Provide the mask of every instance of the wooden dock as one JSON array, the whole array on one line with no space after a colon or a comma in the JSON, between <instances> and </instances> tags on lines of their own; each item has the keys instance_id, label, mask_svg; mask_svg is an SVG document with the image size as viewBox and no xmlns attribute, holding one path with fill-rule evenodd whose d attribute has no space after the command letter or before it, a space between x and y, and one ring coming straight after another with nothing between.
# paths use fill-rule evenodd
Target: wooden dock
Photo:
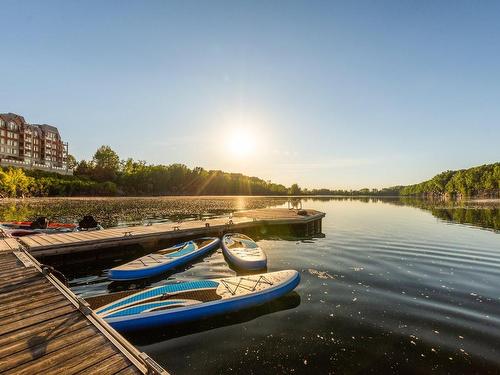
<instances>
[{"instance_id":1,"label":"wooden dock","mask_svg":"<svg viewBox=\"0 0 500 375\"><path fill-rule=\"evenodd\" d=\"M139 352L119 334L93 312L83 300L77 297L34 258L22 249L14 238L0 239L0 319L0 374L166 374L165 370L144 354Z\"/></svg>"},{"instance_id":2,"label":"wooden dock","mask_svg":"<svg viewBox=\"0 0 500 375\"><path fill-rule=\"evenodd\" d=\"M227 232L269 227L286 226L300 227L308 235L321 232L321 221L325 214L314 210L302 210L282 208L271 208L246 211L239 211L229 216L203 220L194 220L129 227L125 227L106 229L100 231L63 233L39 236L27 236L19 239L34 257L41 257L68 254L134 245L163 240L185 239L216 234L221 235Z\"/></svg>"},{"instance_id":3,"label":"wooden dock","mask_svg":"<svg viewBox=\"0 0 500 375\"><path fill-rule=\"evenodd\" d=\"M230 216L208 219L121 228L115 228L92 232L76 232L24 237L19 239L9 238L0 239L0 332L0 374L167 374L167 372L146 355L140 352L92 311L84 300L77 297L53 275L50 267L44 266L35 259L55 255L66 255L146 243L152 241L186 239L198 236L219 235L231 231L257 230L264 231L271 227L287 226L298 228L307 235L321 233L321 220L326 214L313 210L279 209L264 209L237 212Z\"/></svg>"}]
</instances>

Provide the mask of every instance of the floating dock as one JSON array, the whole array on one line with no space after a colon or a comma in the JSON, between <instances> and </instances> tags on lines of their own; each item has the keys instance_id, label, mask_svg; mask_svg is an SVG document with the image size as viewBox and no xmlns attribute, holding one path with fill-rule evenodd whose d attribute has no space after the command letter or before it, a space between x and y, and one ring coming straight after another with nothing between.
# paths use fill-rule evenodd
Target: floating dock
<instances>
[{"instance_id":1,"label":"floating dock","mask_svg":"<svg viewBox=\"0 0 500 375\"><path fill-rule=\"evenodd\" d=\"M325 214L314 210L302 210L282 208L271 208L245 211L238 211L229 216L202 220L191 220L139 226L111 228L98 231L62 233L39 236L31 236L21 237L20 240L34 257L41 257L79 253L134 245L141 245L147 243L153 243L164 240L181 240L211 235L221 235L226 232L252 230L266 230L272 227L285 226L296 229L302 234L307 236L321 233L322 228L321 221Z\"/></svg>"},{"instance_id":2,"label":"floating dock","mask_svg":"<svg viewBox=\"0 0 500 375\"><path fill-rule=\"evenodd\" d=\"M240 211L226 217L101 230L92 232L76 232L24 237L19 239L9 238L0 239L0 333L0 374L13 374L168 374L165 370L145 354L139 351L91 310L84 300L76 296L55 276L51 268L39 263L38 259L57 255L72 256L76 253L97 252L153 242L185 239L210 235L221 235L227 232L253 230L264 234L270 229L285 226L294 233L309 236L320 234L322 229L321 221L325 214L314 210L284 209Z\"/></svg>"},{"instance_id":3,"label":"floating dock","mask_svg":"<svg viewBox=\"0 0 500 375\"><path fill-rule=\"evenodd\" d=\"M0 239L0 319L0 374L167 374L167 372L146 355L140 352L92 311L84 300L77 297L34 258L22 249L14 238Z\"/></svg>"}]
</instances>

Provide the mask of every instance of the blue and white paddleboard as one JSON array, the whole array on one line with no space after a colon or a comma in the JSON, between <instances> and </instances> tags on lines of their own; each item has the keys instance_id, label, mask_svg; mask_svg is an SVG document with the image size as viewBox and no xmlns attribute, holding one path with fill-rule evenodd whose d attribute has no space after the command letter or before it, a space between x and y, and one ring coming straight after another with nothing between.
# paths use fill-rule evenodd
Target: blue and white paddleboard
<instances>
[{"instance_id":1,"label":"blue and white paddleboard","mask_svg":"<svg viewBox=\"0 0 500 375\"><path fill-rule=\"evenodd\" d=\"M264 251L250 238L242 234L235 233L225 234L222 240L222 246L223 252L229 262L240 269L249 270L256 270L265 269L267 266L267 257Z\"/></svg>"},{"instance_id":2,"label":"blue and white paddleboard","mask_svg":"<svg viewBox=\"0 0 500 375\"><path fill-rule=\"evenodd\" d=\"M207 237L185 242L174 246L139 258L117 267L110 269L108 273L109 280L120 281L133 280L151 277L185 264L219 247L220 239L213 237Z\"/></svg>"},{"instance_id":3,"label":"blue and white paddleboard","mask_svg":"<svg viewBox=\"0 0 500 375\"><path fill-rule=\"evenodd\" d=\"M227 313L262 304L286 294L294 289L300 283L300 274L294 270L281 271L254 275L207 280L192 281L166 285L138 292L130 291L88 298L87 301L96 312L100 316L114 328L120 331L128 331L180 323L196 320Z\"/></svg>"}]
</instances>

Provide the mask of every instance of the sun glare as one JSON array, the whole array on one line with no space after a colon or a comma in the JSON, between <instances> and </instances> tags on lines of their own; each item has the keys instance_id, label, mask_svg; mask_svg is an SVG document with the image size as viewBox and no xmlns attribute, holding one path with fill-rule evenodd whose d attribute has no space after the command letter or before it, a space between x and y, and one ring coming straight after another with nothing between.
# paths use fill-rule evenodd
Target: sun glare
<instances>
[{"instance_id":1,"label":"sun glare","mask_svg":"<svg viewBox=\"0 0 500 375\"><path fill-rule=\"evenodd\" d=\"M253 133L247 129L239 128L241 129L234 129L230 134L227 140L227 150L232 156L241 157L249 156L255 153L257 146L255 137Z\"/></svg>"}]
</instances>

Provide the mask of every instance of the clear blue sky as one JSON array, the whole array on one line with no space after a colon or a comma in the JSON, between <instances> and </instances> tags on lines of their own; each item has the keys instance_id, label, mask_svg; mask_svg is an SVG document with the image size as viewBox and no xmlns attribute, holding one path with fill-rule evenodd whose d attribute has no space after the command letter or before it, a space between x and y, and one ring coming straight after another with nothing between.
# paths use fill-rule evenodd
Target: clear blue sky
<instances>
[{"instance_id":1,"label":"clear blue sky","mask_svg":"<svg viewBox=\"0 0 500 375\"><path fill-rule=\"evenodd\" d=\"M24 115L29 122L57 125L77 159L89 158L100 144L108 144L121 155L154 163L183 163L194 166L246 173L286 184L296 182L305 187L354 188L416 183L446 169L458 169L500 160L500 1L347 1L343 2L323 1L0 1L3 28L0 34L0 112L14 112ZM230 129L241 129L253 143L242 156L228 144L237 140Z\"/></svg>"}]
</instances>

